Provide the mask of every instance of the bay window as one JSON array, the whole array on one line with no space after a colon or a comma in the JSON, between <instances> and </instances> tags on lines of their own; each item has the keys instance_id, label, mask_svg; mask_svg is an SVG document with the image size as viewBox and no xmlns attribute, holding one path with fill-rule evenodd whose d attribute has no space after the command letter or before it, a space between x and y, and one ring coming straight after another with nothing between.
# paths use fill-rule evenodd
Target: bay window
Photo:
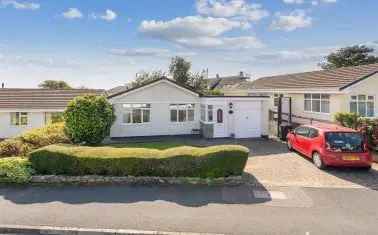
<instances>
[{"instance_id":1,"label":"bay window","mask_svg":"<svg viewBox=\"0 0 378 235\"><path fill-rule=\"evenodd\" d=\"M350 112L359 114L360 116L365 117L374 117L375 112L374 107L374 96L362 95L353 95L351 96L350 107Z\"/></svg>"},{"instance_id":2,"label":"bay window","mask_svg":"<svg viewBox=\"0 0 378 235\"><path fill-rule=\"evenodd\" d=\"M151 104L123 104L124 111L122 117L122 121L125 125L126 124L149 123L151 119L150 117L151 113Z\"/></svg>"},{"instance_id":3,"label":"bay window","mask_svg":"<svg viewBox=\"0 0 378 235\"><path fill-rule=\"evenodd\" d=\"M171 122L189 122L194 121L195 104L170 104L170 118Z\"/></svg>"},{"instance_id":4,"label":"bay window","mask_svg":"<svg viewBox=\"0 0 378 235\"><path fill-rule=\"evenodd\" d=\"M11 125L16 126L24 126L28 125L28 113L26 112L12 112L11 115Z\"/></svg>"},{"instance_id":5,"label":"bay window","mask_svg":"<svg viewBox=\"0 0 378 235\"><path fill-rule=\"evenodd\" d=\"M324 113L330 113L330 95L328 94L304 94L304 110L309 112Z\"/></svg>"}]
</instances>

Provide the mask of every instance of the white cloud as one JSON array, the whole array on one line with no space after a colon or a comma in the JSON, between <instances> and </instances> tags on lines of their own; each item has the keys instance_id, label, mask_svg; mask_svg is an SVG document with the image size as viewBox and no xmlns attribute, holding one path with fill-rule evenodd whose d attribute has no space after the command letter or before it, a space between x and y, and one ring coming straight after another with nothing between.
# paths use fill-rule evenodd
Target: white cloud
<instances>
[{"instance_id":1,"label":"white cloud","mask_svg":"<svg viewBox=\"0 0 378 235\"><path fill-rule=\"evenodd\" d=\"M331 3L335 3L338 1L336 0L314 0L310 3L314 6L318 6L320 3L324 3L326 4Z\"/></svg>"},{"instance_id":2,"label":"white cloud","mask_svg":"<svg viewBox=\"0 0 378 235\"><path fill-rule=\"evenodd\" d=\"M1 0L0 2L0 6L6 7L10 6L16 9L25 10L37 10L40 8L40 4L35 3L31 2L20 2L13 0Z\"/></svg>"},{"instance_id":3,"label":"white cloud","mask_svg":"<svg viewBox=\"0 0 378 235\"><path fill-rule=\"evenodd\" d=\"M93 19L101 19L109 22L115 20L117 17L118 16L117 13L109 9L107 9L104 14L100 14L92 13L91 16Z\"/></svg>"},{"instance_id":4,"label":"white cloud","mask_svg":"<svg viewBox=\"0 0 378 235\"><path fill-rule=\"evenodd\" d=\"M289 4L303 4L304 2L304 0L283 0L284 3Z\"/></svg>"},{"instance_id":5,"label":"white cloud","mask_svg":"<svg viewBox=\"0 0 378 235\"><path fill-rule=\"evenodd\" d=\"M234 29L243 29L247 26L243 22L235 21L224 18L217 18L197 16L189 16L182 18L178 18L168 21L143 21L139 28L140 33L146 36L153 38L170 41L183 46L189 47L229 49L236 48L252 48L261 47L263 44L253 37L222 37L221 35ZM246 45L231 45L236 41L242 42Z\"/></svg>"},{"instance_id":6,"label":"white cloud","mask_svg":"<svg viewBox=\"0 0 378 235\"><path fill-rule=\"evenodd\" d=\"M146 57L157 56L168 56L169 54L169 50L165 49L151 48L138 48L134 49L128 48L126 49L111 49L110 52L111 54L120 56L137 57L143 57L148 56Z\"/></svg>"},{"instance_id":7,"label":"white cloud","mask_svg":"<svg viewBox=\"0 0 378 235\"><path fill-rule=\"evenodd\" d=\"M320 0L321 2L326 3L335 3L338 1L336 0Z\"/></svg>"},{"instance_id":8,"label":"white cloud","mask_svg":"<svg viewBox=\"0 0 378 235\"><path fill-rule=\"evenodd\" d=\"M244 0L197 0L196 7L198 12L202 15L206 15L216 17L226 17L224 18L237 17L249 21L258 21L265 17L269 16L269 12L263 8L261 4L249 4Z\"/></svg>"},{"instance_id":9,"label":"white cloud","mask_svg":"<svg viewBox=\"0 0 378 235\"><path fill-rule=\"evenodd\" d=\"M83 17L83 15L79 9L75 8L69 8L68 10L62 13L63 17L67 19L79 19Z\"/></svg>"},{"instance_id":10,"label":"white cloud","mask_svg":"<svg viewBox=\"0 0 378 235\"><path fill-rule=\"evenodd\" d=\"M311 27L312 25L312 18L309 16L307 16L306 12L302 10L295 10L288 15L284 15L280 13L276 13L276 20L275 18L270 26L272 30L283 30L289 32L289 31L293 31L300 28L304 28Z\"/></svg>"}]
</instances>

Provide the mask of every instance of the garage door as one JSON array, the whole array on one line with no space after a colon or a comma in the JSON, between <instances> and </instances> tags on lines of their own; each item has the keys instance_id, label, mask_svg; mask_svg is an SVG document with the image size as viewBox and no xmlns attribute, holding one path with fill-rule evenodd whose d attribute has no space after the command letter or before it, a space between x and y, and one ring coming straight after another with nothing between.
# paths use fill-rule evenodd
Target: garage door
<instances>
[{"instance_id":1,"label":"garage door","mask_svg":"<svg viewBox=\"0 0 378 235\"><path fill-rule=\"evenodd\" d=\"M235 104L235 123L234 121L235 129L235 138L246 138L261 137L261 101L255 101L253 102L239 102Z\"/></svg>"}]
</instances>

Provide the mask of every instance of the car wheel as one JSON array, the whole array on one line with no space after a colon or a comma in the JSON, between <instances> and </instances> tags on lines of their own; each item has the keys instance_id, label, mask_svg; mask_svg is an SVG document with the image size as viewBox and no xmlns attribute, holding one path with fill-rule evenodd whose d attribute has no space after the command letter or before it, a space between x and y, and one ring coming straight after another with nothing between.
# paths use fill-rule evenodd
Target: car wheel
<instances>
[{"instance_id":1,"label":"car wheel","mask_svg":"<svg viewBox=\"0 0 378 235\"><path fill-rule=\"evenodd\" d=\"M364 171L370 171L372 167L373 166L367 166L369 167L366 167L360 168Z\"/></svg>"},{"instance_id":2,"label":"car wheel","mask_svg":"<svg viewBox=\"0 0 378 235\"><path fill-rule=\"evenodd\" d=\"M287 147L289 151L293 151L293 148L290 140L288 140L287 143Z\"/></svg>"},{"instance_id":3,"label":"car wheel","mask_svg":"<svg viewBox=\"0 0 378 235\"><path fill-rule=\"evenodd\" d=\"M318 152L314 152L312 156L312 159L315 166L320 169L325 169L326 166L325 165L319 153Z\"/></svg>"}]
</instances>

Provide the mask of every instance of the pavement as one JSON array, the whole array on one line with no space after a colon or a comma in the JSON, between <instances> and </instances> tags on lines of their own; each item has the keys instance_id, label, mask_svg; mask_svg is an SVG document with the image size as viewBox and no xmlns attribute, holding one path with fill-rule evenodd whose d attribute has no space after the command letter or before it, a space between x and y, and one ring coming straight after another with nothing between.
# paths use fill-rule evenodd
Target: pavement
<instances>
[{"instance_id":1,"label":"pavement","mask_svg":"<svg viewBox=\"0 0 378 235\"><path fill-rule=\"evenodd\" d=\"M0 224L15 225L77 227L98 229L126 229L179 232L231 234L376 234L378 217L378 191L369 189L342 189L287 187L254 187L247 185L233 187L185 185L187 186L95 186L81 187L77 186L45 187L0 187Z\"/></svg>"}]
</instances>

